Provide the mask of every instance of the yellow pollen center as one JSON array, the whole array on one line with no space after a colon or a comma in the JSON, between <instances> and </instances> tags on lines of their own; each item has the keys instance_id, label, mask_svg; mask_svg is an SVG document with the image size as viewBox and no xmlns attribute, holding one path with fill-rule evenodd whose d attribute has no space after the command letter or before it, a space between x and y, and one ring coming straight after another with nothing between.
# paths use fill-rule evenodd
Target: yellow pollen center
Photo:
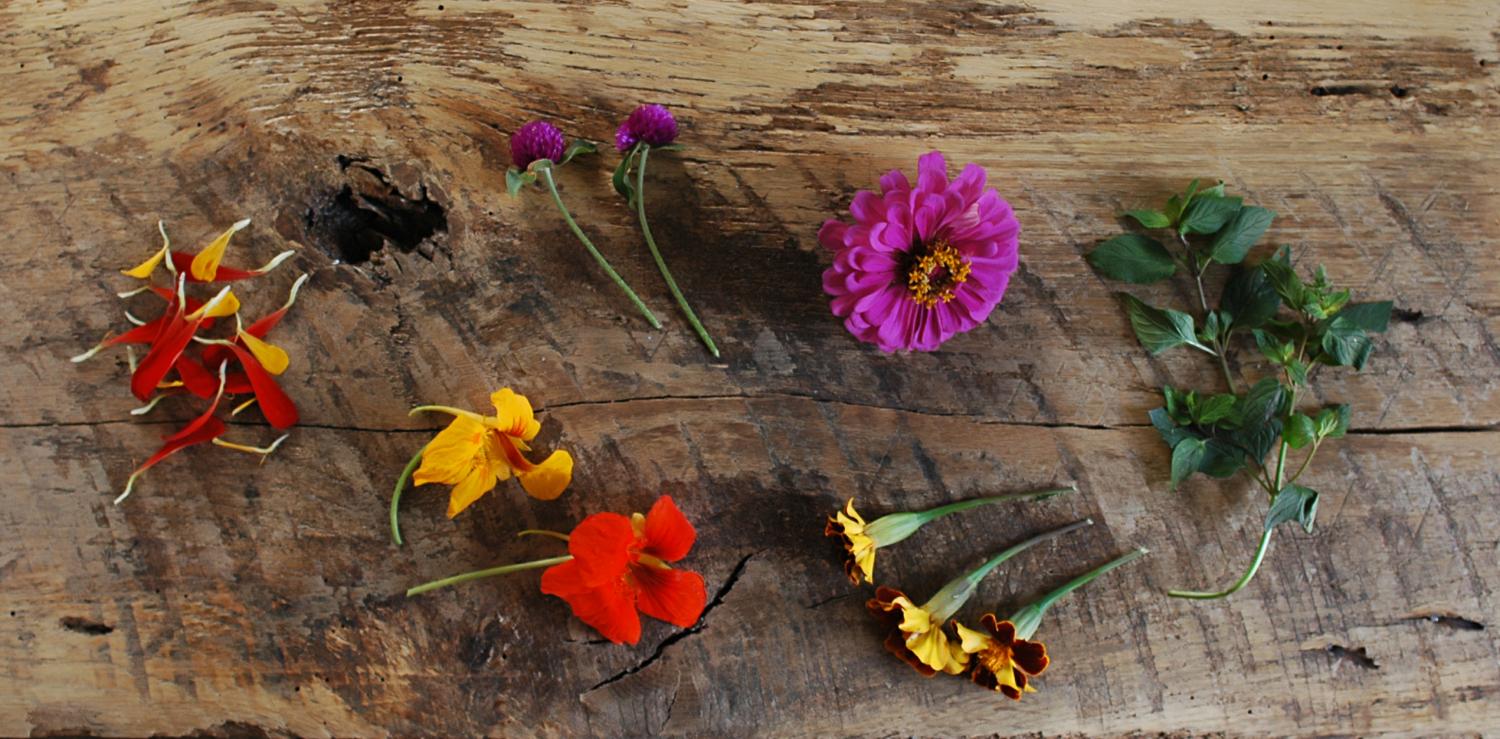
<instances>
[{"instance_id":1,"label":"yellow pollen center","mask_svg":"<svg viewBox=\"0 0 1500 739\"><path fill-rule=\"evenodd\" d=\"M930 245L924 254L913 262L907 274L909 290L913 300L923 307L931 308L940 302L946 303L954 299L956 288L967 280L971 272L971 265L959 252L946 241L939 240Z\"/></svg>"},{"instance_id":2,"label":"yellow pollen center","mask_svg":"<svg viewBox=\"0 0 1500 739\"><path fill-rule=\"evenodd\" d=\"M979 654L979 660L986 669L995 674L1002 674L1004 670L1012 669L1012 648L999 644L995 644Z\"/></svg>"}]
</instances>

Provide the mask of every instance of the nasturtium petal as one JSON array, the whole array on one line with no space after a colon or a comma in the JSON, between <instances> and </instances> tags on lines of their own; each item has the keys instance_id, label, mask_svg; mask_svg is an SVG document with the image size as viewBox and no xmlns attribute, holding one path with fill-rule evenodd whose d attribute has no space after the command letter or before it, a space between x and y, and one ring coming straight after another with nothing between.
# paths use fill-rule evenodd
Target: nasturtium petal
<instances>
[{"instance_id":1,"label":"nasturtium petal","mask_svg":"<svg viewBox=\"0 0 1500 739\"><path fill-rule=\"evenodd\" d=\"M480 454L485 430L482 424L466 417L455 417L448 426L429 442L423 452L422 463L413 476L413 483L418 486L430 483L455 485L463 480L476 455Z\"/></svg>"},{"instance_id":2,"label":"nasturtium petal","mask_svg":"<svg viewBox=\"0 0 1500 739\"><path fill-rule=\"evenodd\" d=\"M497 479L487 466L475 464L469 467L464 476L451 490L446 516L452 519L496 486Z\"/></svg>"},{"instance_id":3,"label":"nasturtium petal","mask_svg":"<svg viewBox=\"0 0 1500 739\"><path fill-rule=\"evenodd\" d=\"M629 550L635 539L635 535L629 519L619 514L607 512L589 515L573 529L568 542L568 548L579 568L579 574L587 586L594 587L621 578L630 562Z\"/></svg>"},{"instance_id":4,"label":"nasturtium petal","mask_svg":"<svg viewBox=\"0 0 1500 739\"><path fill-rule=\"evenodd\" d=\"M530 497L540 500L553 500L560 496L570 483L573 469L573 460L570 454L563 450L556 450L545 460L528 471L518 474L519 481Z\"/></svg>"},{"instance_id":5,"label":"nasturtium petal","mask_svg":"<svg viewBox=\"0 0 1500 739\"><path fill-rule=\"evenodd\" d=\"M693 626L699 619L706 605L707 598L704 580L699 574L682 570L668 569L641 566L633 569L632 573L639 588L636 605L642 613L662 621L684 628Z\"/></svg>"},{"instance_id":6,"label":"nasturtium petal","mask_svg":"<svg viewBox=\"0 0 1500 739\"><path fill-rule=\"evenodd\" d=\"M540 425L534 418L532 407L526 397L515 393L509 388L504 388L491 394L491 401L496 410L496 424L500 430L512 436L516 436L526 441L533 439L539 431Z\"/></svg>"},{"instance_id":7,"label":"nasturtium petal","mask_svg":"<svg viewBox=\"0 0 1500 739\"><path fill-rule=\"evenodd\" d=\"M668 562L680 560L688 554L696 539L695 529L675 504L671 497L663 495L655 502L645 518L644 530L645 548L650 554Z\"/></svg>"}]
</instances>

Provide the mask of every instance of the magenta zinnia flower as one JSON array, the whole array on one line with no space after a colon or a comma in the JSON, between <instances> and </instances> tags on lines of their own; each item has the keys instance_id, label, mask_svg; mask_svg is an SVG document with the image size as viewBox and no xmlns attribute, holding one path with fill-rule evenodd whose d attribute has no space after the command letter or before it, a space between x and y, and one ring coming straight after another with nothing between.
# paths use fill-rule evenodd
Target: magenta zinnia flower
<instances>
[{"instance_id":1,"label":"magenta zinnia flower","mask_svg":"<svg viewBox=\"0 0 1500 739\"><path fill-rule=\"evenodd\" d=\"M883 351L932 351L954 335L968 331L986 319L1000 301L1018 261L1019 224L1009 203L993 189L985 189L987 173L977 164L968 164L956 180L948 181L944 156L936 150L920 157L915 188L901 170L893 170L880 179L882 192L860 191L851 202L852 226L830 218L819 231L819 243L836 252L832 265L823 274L824 289L832 298L832 313L844 319L846 328L859 340L877 345Z\"/></svg>"},{"instance_id":2,"label":"magenta zinnia flower","mask_svg":"<svg viewBox=\"0 0 1500 739\"><path fill-rule=\"evenodd\" d=\"M618 128L615 138L617 151L624 152L629 150L641 140L652 146L663 146L675 140L678 132L677 125L673 116L667 108L656 104L647 104L639 106Z\"/></svg>"},{"instance_id":3,"label":"magenta zinnia flower","mask_svg":"<svg viewBox=\"0 0 1500 739\"><path fill-rule=\"evenodd\" d=\"M555 162L561 161L565 151L566 144L563 134L552 124L545 121L537 120L524 125L511 136L510 144L513 166L520 170L524 170L534 161L545 159Z\"/></svg>"}]
</instances>

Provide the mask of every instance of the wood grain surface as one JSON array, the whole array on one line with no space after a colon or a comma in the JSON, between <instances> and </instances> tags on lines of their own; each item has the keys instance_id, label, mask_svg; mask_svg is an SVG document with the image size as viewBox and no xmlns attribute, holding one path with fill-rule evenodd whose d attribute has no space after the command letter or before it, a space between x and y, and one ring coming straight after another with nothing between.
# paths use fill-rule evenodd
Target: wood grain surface
<instances>
[{"instance_id":1,"label":"wood grain surface","mask_svg":"<svg viewBox=\"0 0 1500 739\"><path fill-rule=\"evenodd\" d=\"M986 2L524 3L350 1L0 2L0 275L0 452L9 480L0 495L0 735L821 735L1220 732L1230 734L1466 734L1500 727L1500 648L1493 628L1500 585L1500 148L1500 8L1485 0ZM1195 480L1169 494L1166 450L1144 419L1164 381L1218 390L1215 367L1183 352L1148 358L1083 253L1121 227L1116 214L1178 190L1192 177L1215 177L1282 216L1271 233L1366 298L1394 300L1397 316L1364 374L1323 374L1312 402L1354 404L1354 431L1321 456L1310 483L1325 493L1319 532L1281 534L1258 581L1226 603L1167 600L1165 588L1221 585L1241 569L1258 536L1265 505L1245 481ZM145 421L131 416L123 354L72 366L67 359L122 323L119 270L154 250L158 218L190 249L245 216L229 263L253 265L288 247L297 257L243 294L252 313L277 305L299 272L312 277L278 339L294 356L283 382L305 421L266 463L215 448L193 449L151 471L124 505L110 505L132 470L194 406L167 402ZM887 356L852 340L829 314L815 230L883 172L933 148L984 165L1023 223L1022 266L992 320L933 354ZM881 558L882 580L925 595L972 561L1043 528L1092 515L1094 529L1023 555L987 581L970 609L1003 611L1136 544L1154 553L1059 604L1040 633L1055 659L1036 693L1017 705L954 679L923 680L886 654L821 520L851 495L868 515L1068 482L1080 493L1024 508L986 509L935 524ZM512 535L527 526L566 529L588 512L644 510L659 492L671 493L701 532L687 565L706 575L711 605L687 631L651 621L638 647L605 645L524 574L406 600L401 591L426 579L557 551ZM662 102L677 111L687 151L654 159L648 203L665 255L725 354L714 364L677 313L608 178L613 154L572 163L559 174L564 195L605 252L668 324L651 331L587 258L541 195L505 196L506 133L537 116L600 142L638 102ZM508 484L450 523L439 488L408 493L405 548L391 547L384 521L389 486L434 423L405 413L422 402L481 407L496 387L513 386L541 407L543 448L566 447L579 460L574 485L558 502L533 502ZM1140 292L1156 302L1186 303L1192 288L1178 283ZM272 431L249 420L231 426L235 438L269 440Z\"/></svg>"}]
</instances>

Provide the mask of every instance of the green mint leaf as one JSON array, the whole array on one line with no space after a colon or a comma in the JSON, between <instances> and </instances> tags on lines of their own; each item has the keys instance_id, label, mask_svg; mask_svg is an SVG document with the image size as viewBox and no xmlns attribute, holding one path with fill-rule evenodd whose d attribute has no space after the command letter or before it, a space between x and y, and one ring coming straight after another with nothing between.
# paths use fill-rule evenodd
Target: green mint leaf
<instances>
[{"instance_id":1,"label":"green mint leaf","mask_svg":"<svg viewBox=\"0 0 1500 739\"><path fill-rule=\"evenodd\" d=\"M1270 530L1283 523L1296 520L1307 533L1312 533L1319 500L1319 493L1309 488L1294 484L1289 484L1276 494L1273 500L1265 524L1265 529Z\"/></svg>"},{"instance_id":2,"label":"green mint leaf","mask_svg":"<svg viewBox=\"0 0 1500 739\"><path fill-rule=\"evenodd\" d=\"M1206 452L1206 443L1201 439L1189 437L1181 440L1173 449L1171 461L1171 489L1176 490L1179 484L1191 474L1197 470Z\"/></svg>"},{"instance_id":3,"label":"green mint leaf","mask_svg":"<svg viewBox=\"0 0 1500 739\"><path fill-rule=\"evenodd\" d=\"M1248 429L1252 429L1262 426L1276 416L1286 396L1284 387L1273 377L1266 377L1257 382L1240 401L1239 416L1242 426Z\"/></svg>"},{"instance_id":4,"label":"green mint leaf","mask_svg":"<svg viewBox=\"0 0 1500 739\"><path fill-rule=\"evenodd\" d=\"M1208 398L1202 402L1196 412L1196 422L1202 425L1209 426L1214 425L1220 421L1231 418L1236 410L1238 398L1231 394L1218 394Z\"/></svg>"},{"instance_id":5,"label":"green mint leaf","mask_svg":"<svg viewBox=\"0 0 1500 739\"><path fill-rule=\"evenodd\" d=\"M1197 193L1199 186L1200 180L1196 178L1190 182L1188 187L1182 195L1182 201L1185 206L1190 203Z\"/></svg>"},{"instance_id":6,"label":"green mint leaf","mask_svg":"<svg viewBox=\"0 0 1500 739\"><path fill-rule=\"evenodd\" d=\"M1163 408L1152 409L1148 414L1153 426L1161 436L1169 448L1175 448L1180 441L1194 436L1191 431L1178 425L1171 417L1167 409Z\"/></svg>"},{"instance_id":7,"label":"green mint leaf","mask_svg":"<svg viewBox=\"0 0 1500 739\"><path fill-rule=\"evenodd\" d=\"M1307 364L1300 361L1292 360L1285 365L1291 379L1296 385L1303 386L1308 386L1308 373L1309 369Z\"/></svg>"},{"instance_id":8,"label":"green mint leaf","mask_svg":"<svg viewBox=\"0 0 1500 739\"><path fill-rule=\"evenodd\" d=\"M1349 426L1351 415L1351 407L1345 403L1321 409L1316 420L1318 437L1323 439L1330 438L1339 438L1345 435Z\"/></svg>"},{"instance_id":9,"label":"green mint leaf","mask_svg":"<svg viewBox=\"0 0 1500 739\"><path fill-rule=\"evenodd\" d=\"M1121 293L1129 319L1141 344L1153 355L1171 348L1187 344L1208 352L1213 353L1196 339L1192 317L1175 310L1155 308L1128 294Z\"/></svg>"},{"instance_id":10,"label":"green mint leaf","mask_svg":"<svg viewBox=\"0 0 1500 739\"><path fill-rule=\"evenodd\" d=\"M1268 422L1255 426L1244 426L1230 437L1232 442L1243 451L1250 462L1258 464L1265 459L1280 437L1282 425L1280 419L1272 419Z\"/></svg>"},{"instance_id":11,"label":"green mint leaf","mask_svg":"<svg viewBox=\"0 0 1500 739\"><path fill-rule=\"evenodd\" d=\"M1180 195L1172 195L1168 200L1163 211L1169 220L1169 225L1176 224L1181 216L1186 203Z\"/></svg>"},{"instance_id":12,"label":"green mint leaf","mask_svg":"<svg viewBox=\"0 0 1500 739\"><path fill-rule=\"evenodd\" d=\"M1292 415L1285 427L1283 435L1284 439L1292 449L1302 449L1315 440L1318 435L1317 427L1312 418L1299 412Z\"/></svg>"},{"instance_id":13,"label":"green mint leaf","mask_svg":"<svg viewBox=\"0 0 1500 739\"><path fill-rule=\"evenodd\" d=\"M1393 305L1390 300L1381 302L1359 303L1349 304L1337 313L1336 317L1342 318L1365 331L1379 333L1387 330L1390 316Z\"/></svg>"},{"instance_id":14,"label":"green mint leaf","mask_svg":"<svg viewBox=\"0 0 1500 739\"><path fill-rule=\"evenodd\" d=\"M506 172L507 190L509 195L515 196L526 186L536 181L536 174L529 172L523 172L514 167L510 167Z\"/></svg>"},{"instance_id":15,"label":"green mint leaf","mask_svg":"<svg viewBox=\"0 0 1500 739\"><path fill-rule=\"evenodd\" d=\"M1279 365L1284 365L1290 361L1295 350L1292 344L1282 342L1265 330L1257 328L1252 331L1256 345L1263 355L1270 361Z\"/></svg>"},{"instance_id":16,"label":"green mint leaf","mask_svg":"<svg viewBox=\"0 0 1500 739\"><path fill-rule=\"evenodd\" d=\"M1165 228L1171 226L1171 220L1166 213L1159 211L1148 209L1134 209L1126 211L1125 215L1136 220L1142 226L1146 228Z\"/></svg>"},{"instance_id":17,"label":"green mint leaf","mask_svg":"<svg viewBox=\"0 0 1500 739\"><path fill-rule=\"evenodd\" d=\"M1142 235L1126 233L1115 237L1104 242L1085 257L1095 268L1110 278L1137 284L1146 284L1159 281L1175 274L1178 265L1159 241Z\"/></svg>"},{"instance_id":18,"label":"green mint leaf","mask_svg":"<svg viewBox=\"0 0 1500 739\"><path fill-rule=\"evenodd\" d=\"M1276 292L1287 307L1295 311L1303 311L1308 299L1308 289L1290 264L1287 251L1283 249L1273 258L1262 263L1260 267Z\"/></svg>"},{"instance_id":19,"label":"green mint leaf","mask_svg":"<svg viewBox=\"0 0 1500 739\"><path fill-rule=\"evenodd\" d=\"M1178 423L1190 423L1190 416L1187 409L1186 395L1171 386L1163 386L1163 395L1168 415Z\"/></svg>"},{"instance_id":20,"label":"green mint leaf","mask_svg":"<svg viewBox=\"0 0 1500 739\"><path fill-rule=\"evenodd\" d=\"M1208 439L1205 443L1205 451L1197 469L1201 473L1219 479L1229 478L1245 467L1244 454L1230 443L1219 439Z\"/></svg>"},{"instance_id":21,"label":"green mint leaf","mask_svg":"<svg viewBox=\"0 0 1500 739\"><path fill-rule=\"evenodd\" d=\"M1234 270L1227 282L1221 298L1221 307L1234 317L1233 326L1240 328L1258 328L1275 316L1281 304L1280 297L1261 268L1238 266Z\"/></svg>"},{"instance_id":22,"label":"green mint leaf","mask_svg":"<svg viewBox=\"0 0 1500 739\"><path fill-rule=\"evenodd\" d=\"M1221 181L1215 185L1197 193L1196 197L1208 196L1219 197L1225 197L1226 188L1226 184Z\"/></svg>"},{"instance_id":23,"label":"green mint leaf","mask_svg":"<svg viewBox=\"0 0 1500 739\"><path fill-rule=\"evenodd\" d=\"M576 156L583 154L592 154L597 152L597 145L587 140L579 139L569 144L564 153L562 160L559 164L565 164L570 161Z\"/></svg>"},{"instance_id":24,"label":"green mint leaf","mask_svg":"<svg viewBox=\"0 0 1500 739\"><path fill-rule=\"evenodd\" d=\"M1192 199L1185 209L1178 230L1184 234L1209 234L1219 231L1241 209L1242 199L1238 197L1223 197L1204 194Z\"/></svg>"},{"instance_id":25,"label":"green mint leaf","mask_svg":"<svg viewBox=\"0 0 1500 739\"><path fill-rule=\"evenodd\" d=\"M1256 206L1247 206L1242 208L1218 231L1209 247L1210 256L1214 261L1224 264L1237 264L1243 261L1249 251L1269 227L1274 219L1276 214L1270 210Z\"/></svg>"},{"instance_id":26,"label":"green mint leaf","mask_svg":"<svg viewBox=\"0 0 1500 739\"><path fill-rule=\"evenodd\" d=\"M1369 355L1371 342L1360 327L1342 316L1336 316L1326 325L1320 344L1329 363L1339 366L1352 366L1359 370Z\"/></svg>"}]
</instances>

